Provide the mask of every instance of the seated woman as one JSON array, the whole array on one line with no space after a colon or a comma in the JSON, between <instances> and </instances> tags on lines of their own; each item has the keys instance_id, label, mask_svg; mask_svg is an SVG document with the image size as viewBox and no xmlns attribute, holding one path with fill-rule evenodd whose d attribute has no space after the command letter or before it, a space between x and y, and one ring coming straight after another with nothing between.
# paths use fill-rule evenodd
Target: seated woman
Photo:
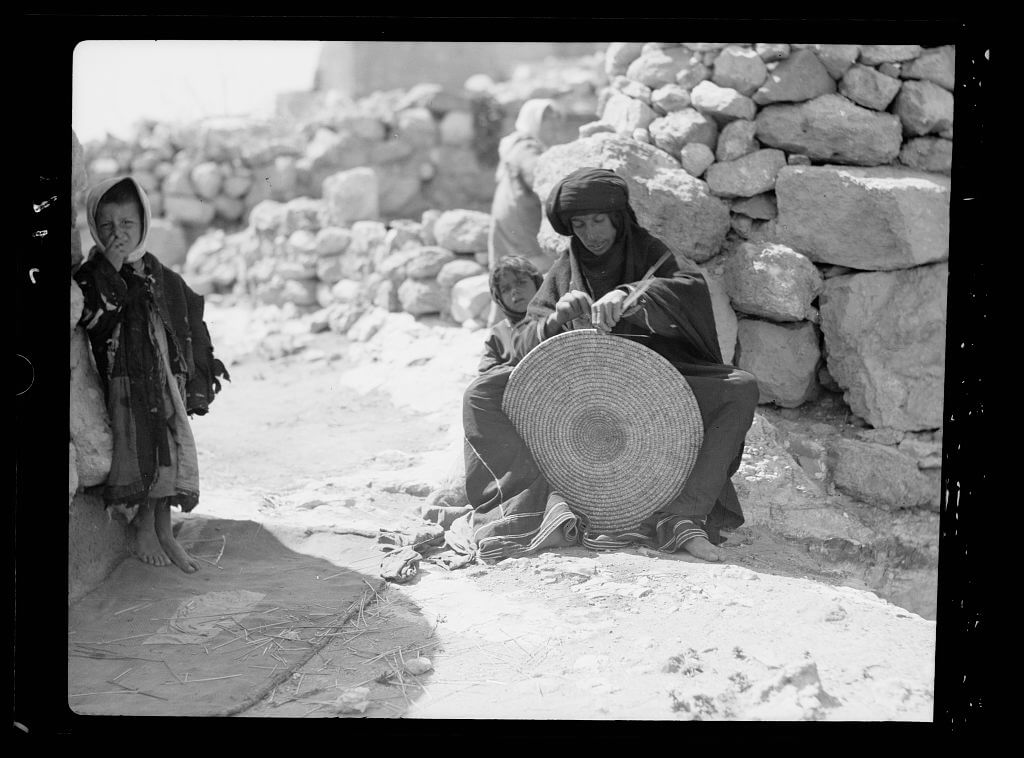
<instances>
[{"instance_id":1,"label":"seated woman","mask_svg":"<svg viewBox=\"0 0 1024 758\"><path fill-rule=\"evenodd\" d=\"M581 534L583 544L596 548L641 543L666 551L682 550L707 561L723 560L720 529L734 529L743 523L742 511L730 477L737 469L759 395L755 377L722 362L707 284L698 269L683 272L665 244L640 226L629 203L627 183L611 171L584 167L564 178L550 193L545 210L554 230L571 237L569 248L559 256L527 310L527 317L514 328L512 364L483 374L465 390L464 427L466 439L466 491L473 511L454 526L448 543L457 549L475 550L483 560L494 560L548 546L557 525L570 526L572 517L559 493L552 491L522 439L500 407L512 366L541 342L567 329L594 328L624 336L644 336L643 343L667 359L687 380L697 400L704 426L704 441L682 493L628 534ZM632 292L634 302L626 311L622 306ZM644 273L657 264L652 277L644 279Z\"/></svg>"}]
</instances>

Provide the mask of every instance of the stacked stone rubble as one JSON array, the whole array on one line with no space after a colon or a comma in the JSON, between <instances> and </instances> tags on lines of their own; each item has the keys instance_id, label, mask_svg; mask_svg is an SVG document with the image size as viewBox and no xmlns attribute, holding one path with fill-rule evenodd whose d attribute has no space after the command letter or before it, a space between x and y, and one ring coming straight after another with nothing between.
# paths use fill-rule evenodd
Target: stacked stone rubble
<instances>
[{"instance_id":1,"label":"stacked stone rubble","mask_svg":"<svg viewBox=\"0 0 1024 758\"><path fill-rule=\"evenodd\" d=\"M723 356L758 377L762 402L791 409L817 397L823 389L841 392L865 434L831 446L828 453L835 486L862 499L895 508L938 503L936 449L941 439L949 196L953 130L954 50L952 46L752 43L612 43L605 54L609 86L599 95L597 119L580 127L580 140L550 149L536 171L535 189L543 199L561 176L584 164L616 169L628 181L640 221L706 275L712 287ZM539 238L546 251L553 255L566 244L545 222ZM903 489L884 486L899 469Z\"/></svg>"},{"instance_id":2,"label":"stacked stone rubble","mask_svg":"<svg viewBox=\"0 0 1024 758\"><path fill-rule=\"evenodd\" d=\"M371 168L377 176L373 199L381 219L414 218L431 208L488 210L493 192L498 140L511 131L521 103L534 96L557 99L567 115L564 139L572 139L579 125L593 117L598 91L606 83L600 54L577 60L541 62L520 67L507 82L495 82L484 76L471 77L460 92L449 91L428 82L404 90L380 91L354 101L337 91L281 93L275 118L215 118L177 125L149 122L139 124L130 140L111 139L87 145L86 160L90 184L112 175L131 173L149 194L154 216L149 247L168 265L180 265L190 244L210 227L232 232L244 227L254 207L266 200L285 202L299 197L320 198L326 177L355 168ZM87 231L83 231L83 243L92 244Z\"/></svg>"}]
</instances>

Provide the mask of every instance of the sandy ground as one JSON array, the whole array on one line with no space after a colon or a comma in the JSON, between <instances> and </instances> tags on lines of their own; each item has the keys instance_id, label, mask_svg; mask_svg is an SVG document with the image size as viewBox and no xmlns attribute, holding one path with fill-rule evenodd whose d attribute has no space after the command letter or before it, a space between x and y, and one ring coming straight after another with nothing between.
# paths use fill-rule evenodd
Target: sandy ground
<instances>
[{"instance_id":1,"label":"sandy ground","mask_svg":"<svg viewBox=\"0 0 1024 758\"><path fill-rule=\"evenodd\" d=\"M731 536L724 565L639 550L595 554L577 547L453 571L425 562L415 580L370 598L342 641L330 645L244 716L268 717L348 716L483 719L537 719L931 721L936 623L880 598L799 546L745 526ZM377 338L354 344L332 333L311 334L301 320L283 318L276 309L227 308L211 302L206 315L217 350L233 374L209 415L192 422L199 447L203 494L199 509L185 518L219 517L257 520L294 550L373 573L382 554L375 543L376 529L416 525L415 507L451 467L461 391L474 370L483 334L393 316Z\"/></svg>"}]
</instances>

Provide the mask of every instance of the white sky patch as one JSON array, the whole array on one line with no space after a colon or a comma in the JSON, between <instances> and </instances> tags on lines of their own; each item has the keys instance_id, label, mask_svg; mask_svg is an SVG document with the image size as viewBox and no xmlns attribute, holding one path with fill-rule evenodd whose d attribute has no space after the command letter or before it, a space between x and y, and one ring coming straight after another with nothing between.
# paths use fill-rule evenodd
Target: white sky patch
<instances>
[{"instance_id":1,"label":"white sky patch","mask_svg":"<svg viewBox=\"0 0 1024 758\"><path fill-rule=\"evenodd\" d=\"M123 138L129 136L132 125L143 118L172 122L187 122L211 116L270 115L278 92L311 90L321 47L321 41L153 40L90 40L80 43L74 51L72 78L72 125L81 142L100 139L108 132Z\"/></svg>"}]
</instances>

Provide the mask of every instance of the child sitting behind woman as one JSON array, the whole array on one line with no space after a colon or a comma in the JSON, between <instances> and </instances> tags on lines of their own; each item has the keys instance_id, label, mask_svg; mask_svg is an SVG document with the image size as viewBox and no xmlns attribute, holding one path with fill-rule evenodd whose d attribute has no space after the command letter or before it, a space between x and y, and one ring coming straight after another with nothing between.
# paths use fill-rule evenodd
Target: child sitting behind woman
<instances>
[{"instance_id":1,"label":"child sitting behind woman","mask_svg":"<svg viewBox=\"0 0 1024 758\"><path fill-rule=\"evenodd\" d=\"M535 265L524 256L509 256L497 261L490 275L490 289L493 301L506 317L492 326L478 370L482 373L496 366L504 365L514 361L512 346L512 328L525 318L528 305L543 281L543 277Z\"/></svg>"}]
</instances>

